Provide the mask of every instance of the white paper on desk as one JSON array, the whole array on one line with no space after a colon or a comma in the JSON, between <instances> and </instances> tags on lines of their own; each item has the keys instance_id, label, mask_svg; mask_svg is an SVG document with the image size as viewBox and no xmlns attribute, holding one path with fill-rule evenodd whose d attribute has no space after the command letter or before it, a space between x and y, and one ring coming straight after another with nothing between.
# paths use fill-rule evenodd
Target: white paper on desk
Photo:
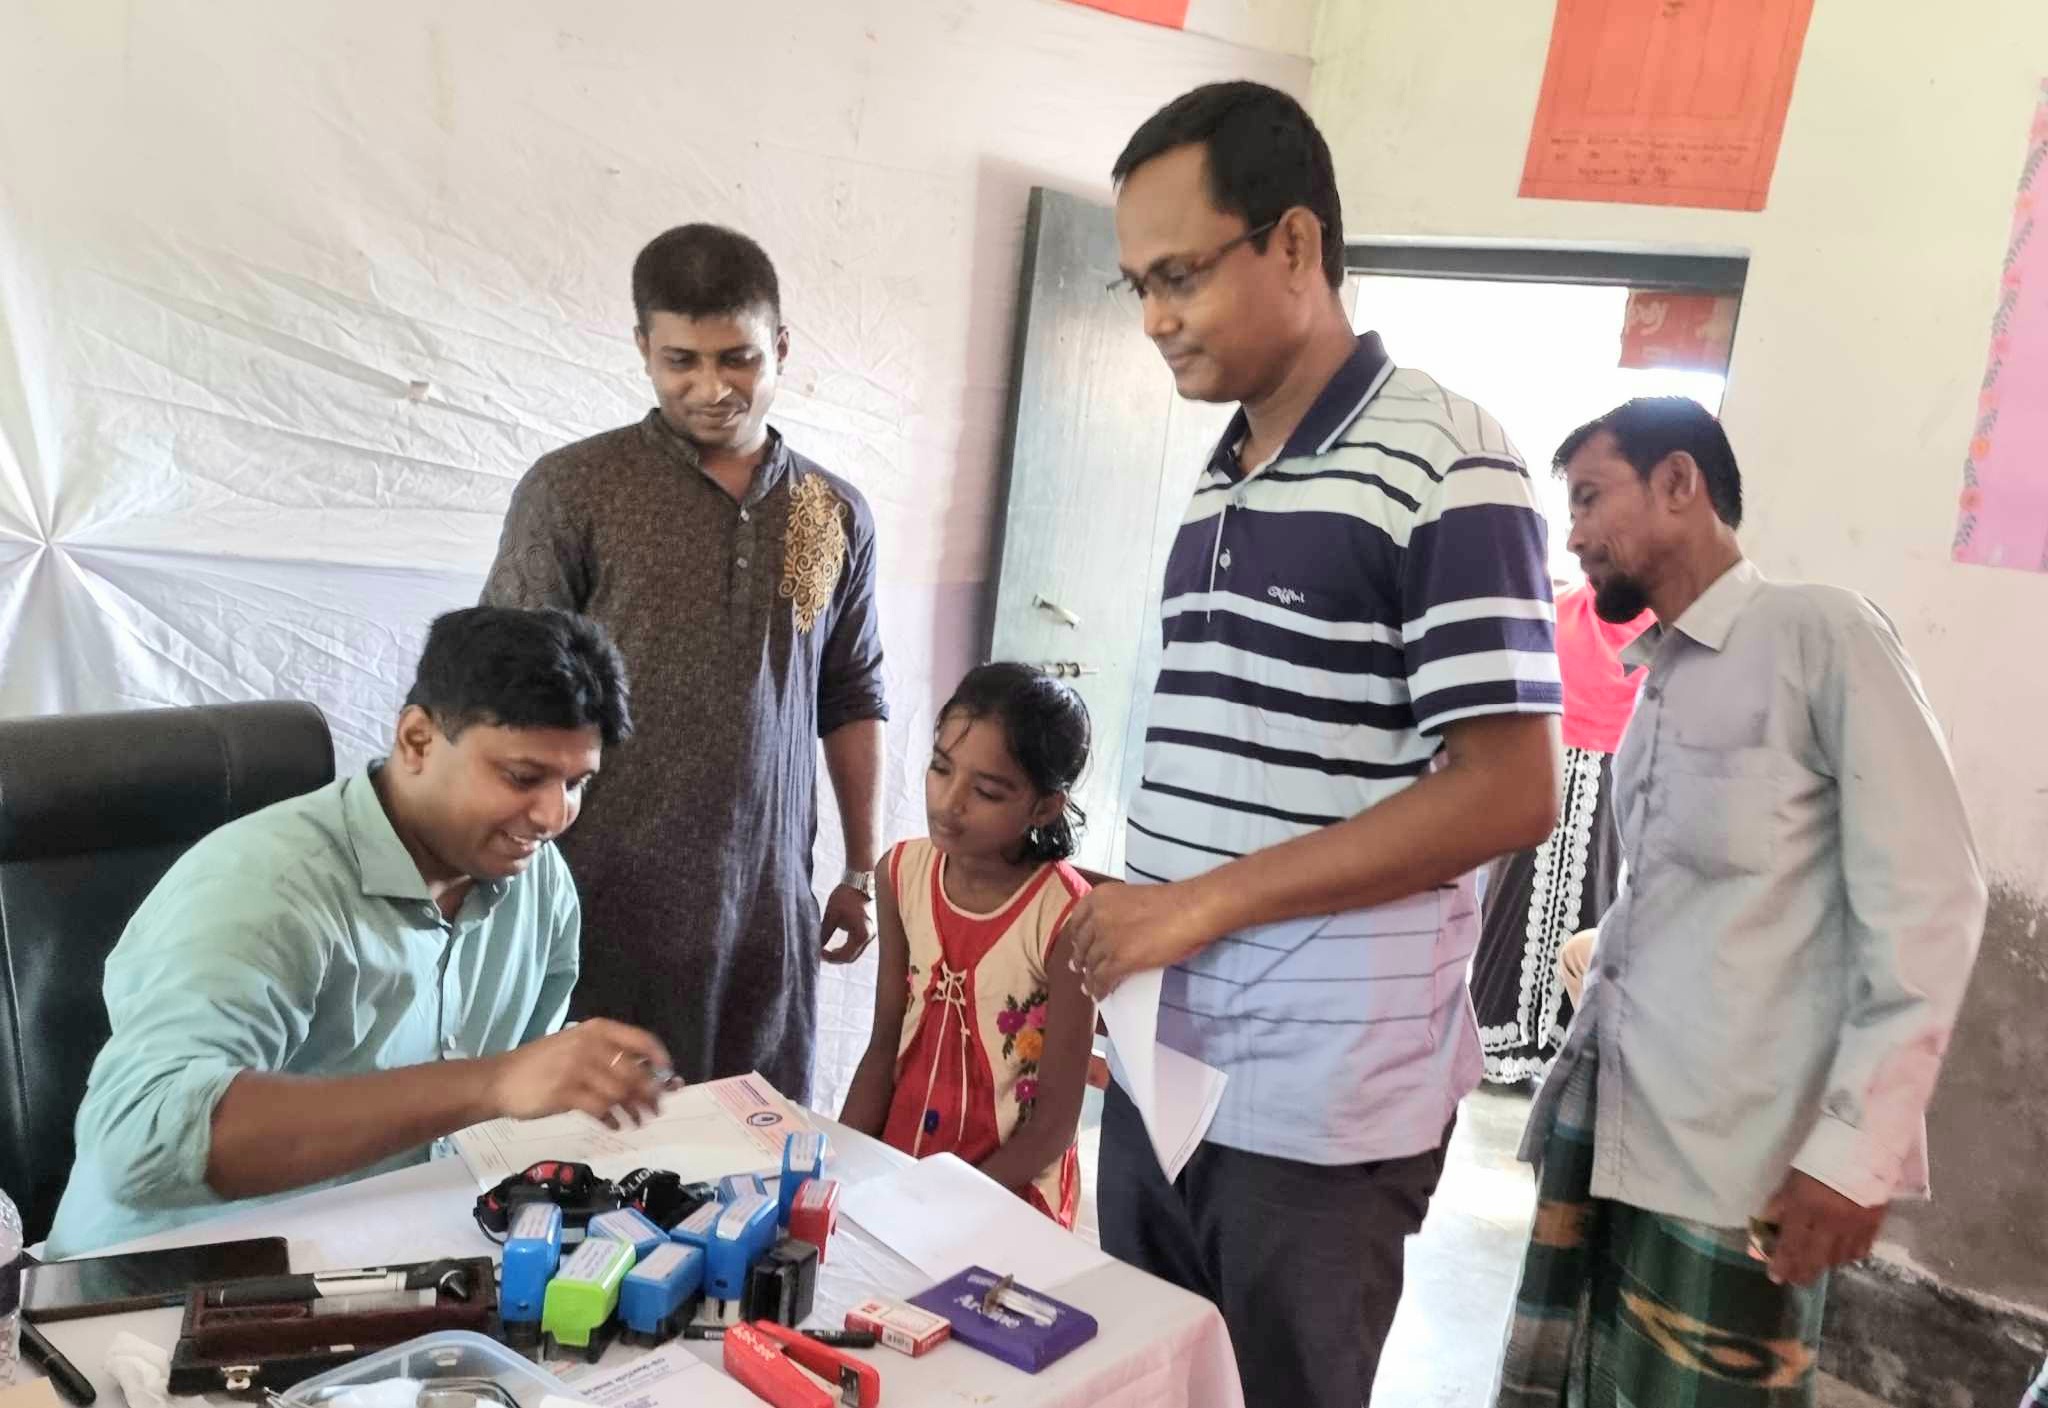
<instances>
[{"instance_id":1,"label":"white paper on desk","mask_svg":"<svg viewBox=\"0 0 2048 1408\"><path fill-rule=\"evenodd\" d=\"M671 1170L687 1182L714 1181L727 1175L779 1170L785 1137L812 1128L810 1121L756 1073L665 1092L656 1115L637 1127L625 1123L616 1131L579 1112L523 1121L499 1118L454 1134L453 1144L483 1191L543 1160L589 1163L598 1177L614 1180L640 1167Z\"/></svg>"},{"instance_id":2,"label":"white paper on desk","mask_svg":"<svg viewBox=\"0 0 2048 1408\"><path fill-rule=\"evenodd\" d=\"M1022 1199L951 1154L941 1154L844 1190L840 1212L934 1281L944 1280L975 1264L1034 1288L1047 1291L1110 1260L1097 1248L1061 1228Z\"/></svg>"},{"instance_id":3,"label":"white paper on desk","mask_svg":"<svg viewBox=\"0 0 2048 1408\"><path fill-rule=\"evenodd\" d=\"M1176 1178L1210 1127L1219 1106L1227 1076L1206 1063L1158 1043L1156 1033L1163 971L1153 968L1126 977L1098 1008L1114 1045L1128 1095L1139 1112L1169 1183Z\"/></svg>"},{"instance_id":4,"label":"white paper on desk","mask_svg":"<svg viewBox=\"0 0 2048 1408\"><path fill-rule=\"evenodd\" d=\"M579 1399L602 1408L759 1408L759 1400L747 1389L689 1351L679 1342L672 1342L623 1364L574 1365L560 1374Z\"/></svg>"}]
</instances>

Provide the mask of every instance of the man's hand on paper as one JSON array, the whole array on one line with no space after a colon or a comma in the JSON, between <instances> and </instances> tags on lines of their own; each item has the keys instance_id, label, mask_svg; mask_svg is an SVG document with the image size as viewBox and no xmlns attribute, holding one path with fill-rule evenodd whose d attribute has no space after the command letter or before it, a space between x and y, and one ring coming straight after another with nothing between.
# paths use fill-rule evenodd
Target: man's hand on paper
<instances>
[{"instance_id":1,"label":"man's hand on paper","mask_svg":"<svg viewBox=\"0 0 2048 1408\"><path fill-rule=\"evenodd\" d=\"M675 1084L670 1056L659 1040L645 1030L605 1019L591 1019L488 1060L491 1068L489 1098L498 1116L529 1120L578 1109L617 1130L620 1110L637 1127L643 1115L655 1115L661 1093Z\"/></svg>"},{"instance_id":2,"label":"man's hand on paper","mask_svg":"<svg viewBox=\"0 0 2048 1408\"><path fill-rule=\"evenodd\" d=\"M1093 890L1078 903L1065 928L1073 967L1082 975L1084 989L1098 1002L1107 996L1131 973L1170 966L1205 948L1216 936L1204 923L1201 910L1185 885L1137 885L1117 884Z\"/></svg>"}]
</instances>

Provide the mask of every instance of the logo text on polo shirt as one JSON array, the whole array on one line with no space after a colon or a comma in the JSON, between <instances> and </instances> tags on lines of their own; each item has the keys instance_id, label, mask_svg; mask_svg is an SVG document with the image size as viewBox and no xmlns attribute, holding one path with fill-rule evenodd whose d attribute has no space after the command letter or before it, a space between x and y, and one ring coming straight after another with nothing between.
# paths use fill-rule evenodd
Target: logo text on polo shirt
<instances>
[{"instance_id":1,"label":"logo text on polo shirt","mask_svg":"<svg viewBox=\"0 0 2048 1408\"><path fill-rule=\"evenodd\" d=\"M1280 604L1288 606L1305 604L1307 599L1304 593L1296 589L1275 585L1269 587L1267 595Z\"/></svg>"}]
</instances>

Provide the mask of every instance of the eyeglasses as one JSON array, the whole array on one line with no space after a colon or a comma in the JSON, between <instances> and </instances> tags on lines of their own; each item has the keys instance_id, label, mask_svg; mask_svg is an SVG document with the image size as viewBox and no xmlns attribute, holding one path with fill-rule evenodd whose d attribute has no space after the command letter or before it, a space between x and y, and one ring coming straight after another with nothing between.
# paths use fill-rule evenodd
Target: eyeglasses
<instances>
[{"instance_id":1,"label":"eyeglasses","mask_svg":"<svg viewBox=\"0 0 2048 1408\"><path fill-rule=\"evenodd\" d=\"M1198 290L1208 274L1235 249L1272 231L1281 222L1277 219L1239 235L1202 256L1172 257L1162 260L1141 274L1123 274L1106 285L1107 291L1129 296L1142 305L1148 298L1156 298L1169 304L1183 301Z\"/></svg>"}]
</instances>

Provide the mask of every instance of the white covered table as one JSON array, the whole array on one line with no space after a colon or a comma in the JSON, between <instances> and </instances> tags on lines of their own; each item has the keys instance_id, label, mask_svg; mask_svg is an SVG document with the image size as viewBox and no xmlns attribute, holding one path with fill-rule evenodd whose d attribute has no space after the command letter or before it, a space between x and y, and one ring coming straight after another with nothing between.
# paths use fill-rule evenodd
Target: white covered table
<instances>
[{"instance_id":1,"label":"white covered table","mask_svg":"<svg viewBox=\"0 0 2048 1408\"><path fill-rule=\"evenodd\" d=\"M1241 1408L1243 1401L1227 1333L1213 1304L1113 1260L1058 1286L1040 1287L1096 1317L1101 1331L1093 1341L1037 1375L1027 1375L964 1346L948 1344L917 1361L881 1348L862 1354L882 1371L884 1406L937 1405L1099 1408ZM477 1189L460 1159L448 1159L193 1225L121 1248L127 1250L251 1236L285 1236L295 1271L326 1270L495 1252L470 1215ZM871 1293L903 1297L922 1289L930 1280L844 1218L819 1279L819 1313L810 1324L838 1323L845 1307ZM182 1312L166 1309L46 1325L46 1334L96 1386L102 1408L123 1408L124 1399L104 1369L105 1347L118 1331L127 1330L168 1349L175 1343ZM906 1155L820 1118L833 1143L832 1175L848 1187L902 1167ZM722 1348L716 1342L689 1342L690 1350L716 1365ZM643 1351L614 1345L604 1363L623 1362ZM1047 1236L1066 1235L1048 1222Z\"/></svg>"}]
</instances>

